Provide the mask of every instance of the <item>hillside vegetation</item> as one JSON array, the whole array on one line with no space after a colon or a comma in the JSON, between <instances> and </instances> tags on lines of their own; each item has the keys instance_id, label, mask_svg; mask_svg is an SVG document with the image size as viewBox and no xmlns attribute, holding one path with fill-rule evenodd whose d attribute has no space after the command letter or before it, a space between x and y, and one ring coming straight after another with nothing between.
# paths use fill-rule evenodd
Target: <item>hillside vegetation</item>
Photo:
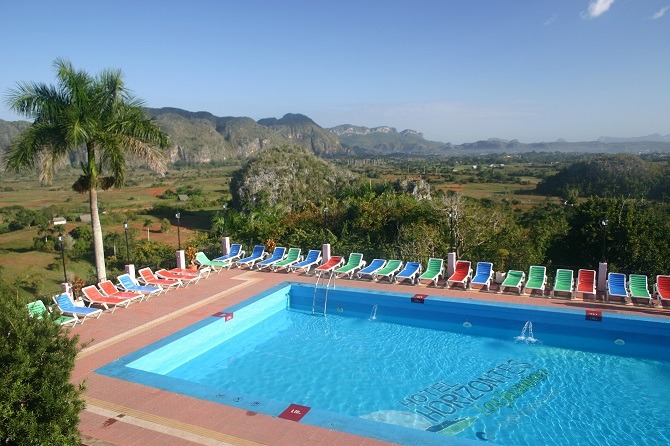
<instances>
[{"instance_id":1,"label":"hillside vegetation","mask_svg":"<svg viewBox=\"0 0 670 446\"><path fill-rule=\"evenodd\" d=\"M277 207L283 211L295 210L310 202L323 203L327 197L334 196L352 184L357 177L349 171L335 166L319 158L305 148L294 146L283 146L266 150L250 160L238 171L233 176L230 187L233 205L236 209L247 211L260 206Z\"/></svg>"},{"instance_id":2,"label":"hillside vegetation","mask_svg":"<svg viewBox=\"0 0 670 446\"><path fill-rule=\"evenodd\" d=\"M576 162L562 169L558 173L543 180L537 185L536 190L540 194L560 196L574 200L577 196L586 197L594 195L608 197L661 198L665 195L670 194L670 170L667 162L653 162L645 160L636 155L622 154L617 154L591 158Z\"/></svg>"}]
</instances>

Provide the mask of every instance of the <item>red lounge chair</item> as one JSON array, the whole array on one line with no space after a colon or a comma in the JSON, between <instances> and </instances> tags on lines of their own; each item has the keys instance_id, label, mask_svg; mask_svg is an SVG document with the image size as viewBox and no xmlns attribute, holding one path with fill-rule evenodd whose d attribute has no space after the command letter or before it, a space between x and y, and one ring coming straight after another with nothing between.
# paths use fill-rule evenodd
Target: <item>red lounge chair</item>
<instances>
[{"instance_id":1,"label":"red lounge chair","mask_svg":"<svg viewBox=\"0 0 670 446\"><path fill-rule=\"evenodd\" d=\"M98 286L104 295L108 297L123 298L128 298L134 300L141 301L145 299L145 295L143 293L137 292L122 291L117 289L115 285L109 280L106 280L99 283Z\"/></svg>"},{"instance_id":2,"label":"red lounge chair","mask_svg":"<svg viewBox=\"0 0 670 446\"><path fill-rule=\"evenodd\" d=\"M469 261L460 260L456 263L454 272L447 280L446 286L448 288L453 285L457 284L461 284L465 290L468 286L468 282L471 278L472 274L471 262Z\"/></svg>"},{"instance_id":3,"label":"red lounge chair","mask_svg":"<svg viewBox=\"0 0 670 446\"><path fill-rule=\"evenodd\" d=\"M179 279L174 280L170 279L164 279L156 277L149 267L138 270L140 279L144 284L149 285L155 285L160 287L165 290L182 286L182 281Z\"/></svg>"},{"instance_id":4,"label":"red lounge chair","mask_svg":"<svg viewBox=\"0 0 670 446\"><path fill-rule=\"evenodd\" d=\"M126 307L131 303L133 299L127 298L123 299L119 298L104 296L95 285L93 285L82 288L83 300L89 304L89 306L93 305L100 306L106 310L111 310L112 314L114 312L117 306Z\"/></svg>"},{"instance_id":5,"label":"red lounge chair","mask_svg":"<svg viewBox=\"0 0 670 446\"><path fill-rule=\"evenodd\" d=\"M583 293L584 297L587 295L592 295L595 299L596 291L596 274L595 270L581 269L578 272L577 284L575 287L572 298L577 293Z\"/></svg>"},{"instance_id":6,"label":"red lounge chair","mask_svg":"<svg viewBox=\"0 0 670 446\"><path fill-rule=\"evenodd\" d=\"M193 272L188 272L188 274L184 272L179 272L180 269L170 270L161 269L156 271L156 276L163 279L174 280L180 280L183 286L185 287L192 283L197 283L200 278L200 274L193 274Z\"/></svg>"},{"instance_id":7,"label":"red lounge chair","mask_svg":"<svg viewBox=\"0 0 670 446\"><path fill-rule=\"evenodd\" d=\"M662 308L670 308L670 276L666 275L658 275L655 287L656 294L660 301Z\"/></svg>"},{"instance_id":8,"label":"red lounge chair","mask_svg":"<svg viewBox=\"0 0 670 446\"><path fill-rule=\"evenodd\" d=\"M320 266L315 269L315 274L320 276L324 273L329 272L332 274L335 268L339 267L344 262L344 258L340 256L332 256L327 262Z\"/></svg>"}]
</instances>

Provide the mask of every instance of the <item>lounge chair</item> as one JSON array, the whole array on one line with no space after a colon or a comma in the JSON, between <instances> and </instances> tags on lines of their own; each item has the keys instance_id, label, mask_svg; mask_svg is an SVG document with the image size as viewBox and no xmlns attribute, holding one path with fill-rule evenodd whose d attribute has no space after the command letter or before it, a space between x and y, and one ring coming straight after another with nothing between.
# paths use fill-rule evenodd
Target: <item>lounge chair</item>
<instances>
[{"instance_id":1,"label":"lounge chair","mask_svg":"<svg viewBox=\"0 0 670 446\"><path fill-rule=\"evenodd\" d=\"M608 275L607 286L606 299L609 303L611 297L619 298L621 303L625 303L629 295L626 286L626 278L625 274L619 273L610 272Z\"/></svg>"},{"instance_id":2,"label":"lounge chair","mask_svg":"<svg viewBox=\"0 0 670 446\"><path fill-rule=\"evenodd\" d=\"M481 289L485 288L488 292L493 276L493 266L491 262L478 262L476 268L475 274L471 281L470 280L469 289L473 286L479 287Z\"/></svg>"},{"instance_id":3,"label":"lounge chair","mask_svg":"<svg viewBox=\"0 0 670 446\"><path fill-rule=\"evenodd\" d=\"M404 263L400 260L389 260L383 268L378 271L375 276L375 280L380 280L385 277L388 278L389 282L393 282L395 274L400 270Z\"/></svg>"},{"instance_id":4,"label":"lounge chair","mask_svg":"<svg viewBox=\"0 0 670 446\"><path fill-rule=\"evenodd\" d=\"M661 304L662 308L670 308L670 275L658 275L655 286L655 293Z\"/></svg>"},{"instance_id":5,"label":"lounge chair","mask_svg":"<svg viewBox=\"0 0 670 446\"><path fill-rule=\"evenodd\" d=\"M291 266L301 260L301 248L290 248L289 249L285 258L273 264L271 268L274 272L275 271L286 268L288 270L290 266Z\"/></svg>"},{"instance_id":6,"label":"lounge chair","mask_svg":"<svg viewBox=\"0 0 670 446\"><path fill-rule=\"evenodd\" d=\"M229 262L232 264L233 261L240 258L244 256L245 252L242 248L242 244L232 244L228 253L222 256L218 257L212 260L223 262Z\"/></svg>"},{"instance_id":7,"label":"lounge chair","mask_svg":"<svg viewBox=\"0 0 670 446\"><path fill-rule=\"evenodd\" d=\"M155 274L158 278L177 281L181 281L181 286L186 287L192 283L197 283L202 276L199 272L188 270L184 270L176 268L169 270L163 269L157 270Z\"/></svg>"},{"instance_id":8,"label":"lounge chair","mask_svg":"<svg viewBox=\"0 0 670 446\"><path fill-rule=\"evenodd\" d=\"M117 277L120 286L126 291L134 292L138 292L144 294L146 299L155 294L159 294L163 291L167 291L167 289L164 290L163 288L155 285L141 285L133 278L128 274L123 274Z\"/></svg>"},{"instance_id":9,"label":"lounge chair","mask_svg":"<svg viewBox=\"0 0 670 446\"><path fill-rule=\"evenodd\" d=\"M254 264L258 261L262 260L266 254L264 245L256 245L253 250L251 255L243 258L236 261L236 265L240 268L244 266L251 268L253 268Z\"/></svg>"},{"instance_id":10,"label":"lounge chair","mask_svg":"<svg viewBox=\"0 0 670 446\"><path fill-rule=\"evenodd\" d=\"M472 277L472 273L471 262L463 260L458 260L455 265L454 272L446 281L446 287L448 288L456 284L461 284L465 290L468 288L468 282Z\"/></svg>"},{"instance_id":11,"label":"lounge chair","mask_svg":"<svg viewBox=\"0 0 670 446\"><path fill-rule=\"evenodd\" d=\"M116 288L116 287L110 280L106 280L99 283L98 286L104 295L109 297L124 298L130 298L136 300L140 302L145 299L145 295L143 293L127 291L122 291Z\"/></svg>"},{"instance_id":12,"label":"lounge chair","mask_svg":"<svg viewBox=\"0 0 670 446\"><path fill-rule=\"evenodd\" d=\"M113 313L117 307L128 307L132 301L138 297L137 295L132 298L124 298L110 297L103 295L95 285L91 285L82 288L83 299L88 305L90 307L95 305L101 307L105 310L109 310Z\"/></svg>"},{"instance_id":13,"label":"lounge chair","mask_svg":"<svg viewBox=\"0 0 670 446\"><path fill-rule=\"evenodd\" d=\"M526 283L523 289L523 293L527 293L532 294L533 290L539 290L543 296L547 278L546 271L546 267L544 266L532 265L534 266L530 266L529 272Z\"/></svg>"},{"instance_id":14,"label":"lounge chair","mask_svg":"<svg viewBox=\"0 0 670 446\"><path fill-rule=\"evenodd\" d=\"M573 295L574 277L574 271L570 269L557 269L555 278L554 285L551 292L551 297L554 298L556 293L566 293L570 295L571 299Z\"/></svg>"},{"instance_id":15,"label":"lounge chair","mask_svg":"<svg viewBox=\"0 0 670 446\"><path fill-rule=\"evenodd\" d=\"M428 263L426 269L418 278L417 283L421 283L422 280L427 280L429 283L432 282L434 286L437 286L438 280L444 276L444 262L442 258L429 258Z\"/></svg>"},{"instance_id":16,"label":"lounge chair","mask_svg":"<svg viewBox=\"0 0 670 446\"><path fill-rule=\"evenodd\" d=\"M63 293L52 298L58 307L61 313L75 317L79 323L83 323L88 317L99 318L103 311L102 309L98 309L75 305L72 299L68 293Z\"/></svg>"},{"instance_id":17,"label":"lounge chair","mask_svg":"<svg viewBox=\"0 0 670 446\"><path fill-rule=\"evenodd\" d=\"M166 291L173 288L177 288L183 285L182 281L179 279L166 279L157 277L148 267L138 270L138 274L140 275L140 281L147 285L152 285L159 286Z\"/></svg>"},{"instance_id":18,"label":"lounge chair","mask_svg":"<svg viewBox=\"0 0 670 446\"><path fill-rule=\"evenodd\" d=\"M422 270L421 264L418 262L407 262L404 267L400 272L396 274L395 279L395 284L405 280L410 280L413 285Z\"/></svg>"},{"instance_id":19,"label":"lounge chair","mask_svg":"<svg viewBox=\"0 0 670 446\"><path fill-rule=\"evenodd\" d=\"M375 280L376 274L380 270L385 266L386 262L384 259L373 259L370 264L365 267L361 269L356 273L356 277L360 279L368 275L371 280Z\"/></svg>"},{"instance_id":20,"label":"lounge chair","mask_svg":"<svg viewBox=\"0 0 670 446\"><path fill-rule=\"evenodd\" d=\"M275 247L271 256L266 259L260 261L256 263L258 270L265 268L271 269L274 264L284 259L286 252L286 247Z\"/></svg>"},{"instance_id":21,"label":"lounge chair","mask_svg":"<svg viewBox=\"0 0 670 446\"><path fill-rule=\"evenodd\" d=\"M334 270L333 273L338 277L342 277L347 276L351 279L353 279L353 274L357 271L362 268L366 265L366 261L363 260L363 254L359 253L351 253L346 264Z\"/></svg>"},{"instance_id":22,"label":"lounge chair","mask_svg":"<svg viewBox=\"0 0 670 446\"><path fill-rule=\"evenodd\" d=\"M630 274L628 278L629 279L628 284L629 293L631 300L634 304L645 304L653 307L653 302L652 297L649 291L648 278L646 275L634 274Z\"/></svg>"},{"instance_id":23,"label":"lounge chair","mask_svg":"<svg viewBox=\"0 0 670 446\"><path fill-rule=\"evenodd\" d=\"M197 252L195 258L193 262L201 268L209 268L214 271L218 273L225 268L230 268L232 264L232 260L221 261L217 260L210 260L204 252Z\"/></svg>"},{"instance_id":24,"label":"lounge chair","mask_svg":"<svg viewBox=\"0 0 670 446\"><path fill-rule=\"evenodd\" d=\"M523 271L515 270L509 270L504 280L500 286L499 292L503 292L507 288L516 288L518 293L521 294L523 285L525 278L525 274Z\"/></svg>"},{"instance_id":25,"label":"lounge chair","mask_svg":"<svg viewBox=\"0 0 670 446\"><path fill-rule=\"evenodd\" d=\"M582 293L584 298L587 295L592 295L595 299L596 293L596 271L587 269L579 269L578 272L577 282L575 286L573 296L578 293Z\"/></svg>"},{"instance_id":26,"label":"lounge chair","mask_svg":"<svg viewBox=\"0 0 670 446\"><path fill-rule=\"evenodd\" d=\"M302 270L306 274L308 274L311 267L318 264L321 259L321 250L309 250L307 255L305 259L288 267L289 272L294 272Z\"/></svg>"},{"instance_id":27,"label":"lounge chair","mask_svg":"<svg viewBox=\"0 0 670 446\"><path fill-rule=\"evenodd\" d=\"M32 302L28 303L27 306L29 313L33 318L40 319L44 318L46 314L46 316L51 317L50 312L41 300L39 300ZM60 315L54 318L54 322L60 325L68 325L72 324L72 326L76 325L77 319L78 318L71 316Z\"/></svg>"},{"instance_id":28,"label":"lounge chair","mask_svg":"<svg viewBox=\"0 0 670 446\"><path fill-rule=\"evenodd\" d=\"M315 268L315 275L319 276L319 277L328 272L332 276L334 270L340 266L344 263L344 258L340 256L331 256L327 262Z\"/></svg>"}]
</instances>

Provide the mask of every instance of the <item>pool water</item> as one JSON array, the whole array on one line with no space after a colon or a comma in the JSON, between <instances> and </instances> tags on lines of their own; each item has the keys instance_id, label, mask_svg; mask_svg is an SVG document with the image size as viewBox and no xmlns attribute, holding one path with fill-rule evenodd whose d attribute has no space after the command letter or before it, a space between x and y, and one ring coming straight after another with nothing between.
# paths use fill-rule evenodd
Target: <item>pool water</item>
<instances>
[{"instance_id":1,"label":"pool water","mask_svg":"<svg viewBox=\"0 0 670 446\"><path fill-rule=\"evenodd\" d=\"M440 313L428 304L407 306L407 295L400 304L386 306L332 295L327 315L311 315L311 295L306 291L281 295L261 304L263 317L253 323L238 321L245 326L228 334L224 342L206 342L208 348L198 348L202 330L221 330L236 319L208 324L122 362L144 374L161 374L160 386L170 388L170 380L210 389L220 397L227 394L260 402L270 400L307 406L322 414L332 413L422 432L423 439L415 444L454 444L455 439L489 442L502 445L536 444L547 445L606 445L617 446L670 444L670 385L670 365L666 350L634 346L640 340L630 332L622 334L629 342L616 338L616 334L599 328L587 342L587 336L566 338L551 320L536 314L533 324L535 344L517 340L523 321L501 320L484 327L485 317L472 315L464 322L459 309ZM564 347L583 338L585 350ZM425 319L417 318L415 311L430 311ZM387 440L395 438L391 432L378 437ZM399 323L409 312L408 325ZM638 352L653 352L639 358Z\"/></svg>"}]
</instances>

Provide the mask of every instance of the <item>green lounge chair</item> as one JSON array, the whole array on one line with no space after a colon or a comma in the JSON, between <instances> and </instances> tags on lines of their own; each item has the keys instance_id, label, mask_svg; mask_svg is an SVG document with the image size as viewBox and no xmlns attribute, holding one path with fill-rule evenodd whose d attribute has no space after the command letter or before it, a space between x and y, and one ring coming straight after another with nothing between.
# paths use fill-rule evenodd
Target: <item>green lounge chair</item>
<instances>
[{"instance_id":1,"label":"green lounge chair","mask_svg":"<svg viewBox=\"0 0 670 446\"><path fill-rule=\"evenodd\" d=\"M547 276L546 275L546 267L534 265L535 266L530 266L529 272L525 286L523 290L523 294L527 292L531 295L533 290L539 290L543 296L546 283Z\"/></svg>"},{"instance_id":2,"label":"green lounge chair","mask_svg":"<svg viewBox=\"0 0 670 446\"><path fill-rule=\"evenodd\" d=\"M573 270L565 269L557 269L556 274L555 280L553 288L551 292L551 297L555 297L555 293L569 293L571 300L573 296L574 274Z\"/></svg>"},{"instance_id":3,"label":"green lounge chair","mask_svg":"<svg viewBox=\"0 0 670 446\"><path fill-rule=\"evenodd\" d=\"M502 284L500 285L499 292L503 292L505 288L516 288L518 293L521 294L522 290L523 283L525 278L525 274L523 271L513 270L509 270Z\"/></svg>"},{"instance_id":4,"label":"green lounge chair","mask_svg":"<svg viewBox=\"0 0 670 446\"><path fill-rule=\"evenodd\" d=\"M432 282L434 286L437 286L438 280L443 277L444 269L444 263L442 258L429 258L428 263L426 269L418 278L419 285L423 279L429 281L428 286Z\"/></svg>"},{"instance_id":5,"label":"green lounge chair","mask_svg":"<svg viewBox=\"0 0 670 446\"><path fill-rule=\"evenodd\" d=\"M272 270L275 271L285 268L288 270L287 268L301 260L301 248L290 248L284 259L277 262L272 266Z\"/></svg>"},{"instance_id":6,"label":"green lounge chair","mask_svg":"<svg viewBox=\"0 0 670 446\"><path fill-rule=\"evenodd\" d=\"M204 268L208 267L212 270L218 273L225 268L229 269L232 264L231 260L226 261L212 260L208 258L204 252L197 252L194 261L200 268Z\"/></svg>"},{"instance_id":7,"label":"green lounge chair","mask_svg":"<svg viewBox=\"0 0 670 446\"><path fill-rule=\"evenodd\" d=\"M630 274L628 278L628 283L631 301L635 304L640 303L653 306L652 296L649 291L648 283L648 279L646 275L634 274Z\"/></svg>"},{"instance_id":8,"label":"green lounge chair","mask_svg":"<svg viewBox=\"0 0 670 446\"><path fill-rule=\"evenodd\" d=\"M50 315L50 312L41 300L27 303L27 307L31 317L38 319L42 319L46 315ZM72 326L76 325L77 319L76 317L60 315L53 320L60 325L67 325L72 324Z\"/></svg>"},{"instance_id":9,"label":"green lounge chair","mask_svg":"<svg viewBox=\"0 0 670 446\"><path fill-rule=\"evenodd\" d=\"M393 282L393 278L395 274L399 271L402 266L403 262L400 260L389 260L384 267L376 272L374 279L379 280L384 277L388 278L389 282Z\"/></svg>"},{"instance_id":10,"label":"green lounge chair","mask_svg":"<svg viewBox=\"0 0 670 446\"><path fill-rule=\"evenodd\" d=\"M363 259L363 254L359 253L351 253L348 260L346 264L339 268L335 269L333 273L334 273L337 278L347 276L351 279L353 279L353 274L358 270L364 267L366 263Z\"/></svg>"}]
</instances>

